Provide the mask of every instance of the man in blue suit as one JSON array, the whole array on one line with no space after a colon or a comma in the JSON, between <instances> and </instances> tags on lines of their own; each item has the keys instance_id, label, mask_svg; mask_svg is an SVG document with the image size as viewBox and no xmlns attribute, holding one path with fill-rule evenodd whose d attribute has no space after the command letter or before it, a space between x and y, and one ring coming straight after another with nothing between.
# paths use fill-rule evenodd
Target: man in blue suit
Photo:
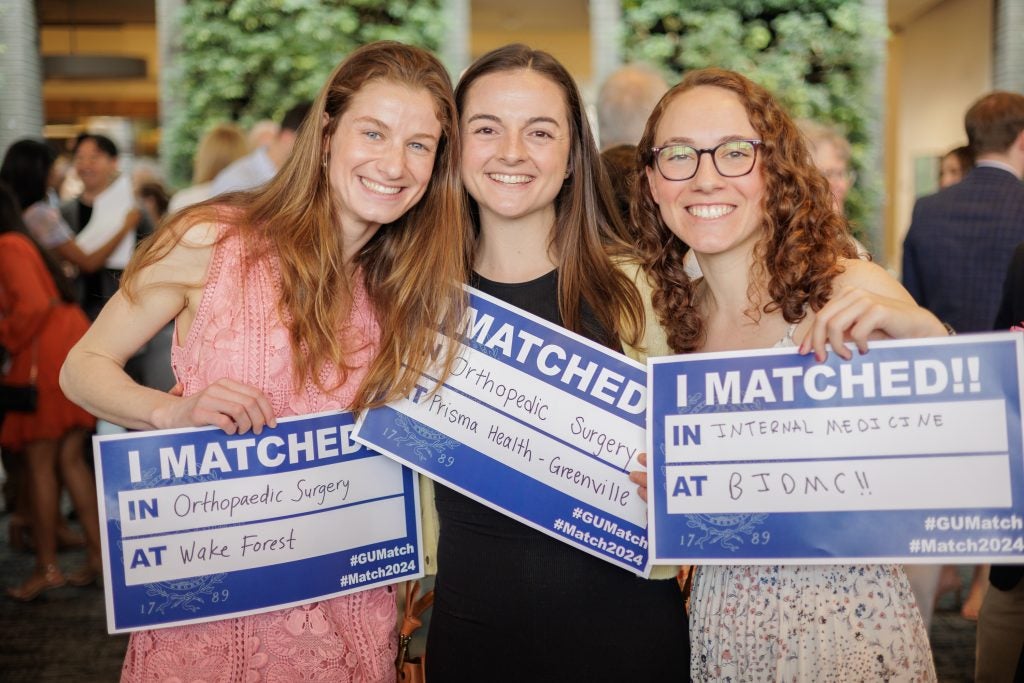
<instances>
[{"instance_id":1,"label":"man in blue suit","mask_svg":"<svg viewBox=\"0 0 1024 683\"><path fill-rule=\"evenodd\" d=\"M1004 276L1016 245L1024 240L1024 119L1024 94L997 91L984 96L969 109L965 117L965 126L970 146L977 159L977 165L963 181L917 201L904 243L903 260L903 283L916 301L959 332L990 331L999 304Z\"/></svg>"},{"instance_id":2,"label":"man in blue suit","mask_svg":"<svg viewBox=\"0 0 1024 683\"><path fill-rule=\"evenodd\" d=\"M1002 330L1019 321L1013 301L1024 300L1024 292L1017 293L1006 273L1017 245L1024 241L1024 106L1024 94L993 92L979 99L965 115L965 127L971 149L977 156L977 165L962 182L918 200L904 244L903 283L916 300L960 332L991 331L994 319ZM976 677L977 682L1022 680L1024 673L1024 566L993 565L990 575L991 585L980 611L977 638ZM1004 279L1010 289L1002 306Z\"/></svg>"}]
</instances>

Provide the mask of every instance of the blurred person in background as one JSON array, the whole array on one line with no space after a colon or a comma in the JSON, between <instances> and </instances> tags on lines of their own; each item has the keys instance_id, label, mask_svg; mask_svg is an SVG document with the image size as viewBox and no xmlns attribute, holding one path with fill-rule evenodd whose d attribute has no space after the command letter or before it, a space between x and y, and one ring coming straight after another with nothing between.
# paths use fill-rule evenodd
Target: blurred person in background
<instances>
[{"instance_id":1,"label":"blurred person in background","mask_svg":"<svg viewBox=\"0 0 1024 683\"><path fill-rule=\"evenodd\" d=\"M851 149L846 137L833 127L812 120L801 120L797 123L805 139L814 164L827 179L834 202L834 208L840 215L845 216L845 200L856 179L856 174L850 167Z\"/></svg>"},{"instance_id":2,"label":"blurred person in background","mask_svg":"<svg viewBox=\"0 0 1024 683\"><path fill-rule=\"evenodd\" d=\"M152 338L142 349L138 358L132 361L141 383L148 387L169 391L176 383L170 360L174 336L174 325L170 322ZM136 189L138 200L147 219L153 225L157 227L168 213L169 199L165 186L158 182L146 182Z\"/></svg>"},{"instance_id":3,"label":"blurred person in background","mask_svg":"<svg viewBox=\"0 0 1024 683\"><path fill-rule=\"evenodd\" d=\"M277 133L269 144L258 148L228 165L212 180L211 196L216 196L226 192L253 189L271 180L288 159L292 151L300 129L311 107L311 102L303 102L293 106L285 113Z\"/></svg>"},{"instance_id":4,"label":"blurred person in background","mask_svg":"<svg viewBox=\"0 0 1024 683\"><path fill-rule=\"evenodd\" d=\"M996 91L979 98L966 113L964 123L970 149L977 161L962 180L917 200L903 246L903 281L911 296L958 332L977 332L990 330L999 310L1001 291L1016 245L1024 240L1024 101L1024 94ZM961 613L969 619L978 609L978 680L1012 680L1013 669L997 651L1004 646L1000 614L1024 613L1023 591L984 590L984 579L976 572L968 600ZM942 586L937 575L929 575L930 583L914 586L924 612ZM997 586L1004 568L992 568L991 584ZM985 624L985 609L992 603L993 623ZM950 583L948 573L945 586L958 588L958 576ZM982 656L990 648L994 654ZM980 577L983 585L975 590Z\"/></svg>"},{"instance_id":5,"label":"blurred person in background","mask_svg":"<svg viewBox=\"0 0 1024 683\"><path fill-rule=\"evenodd\" d=\"M164 185L158 182L146 182L137 188L136 192L141 206L148 220L154 225L158 225L162 218L167 214L169 205L169 197Z\"/></svg>"},{"instance_id":6,"label":"blurred person in background","mask_svg":"<svg viewBox=\"0 0 1024 683\"><path fill-rule=\"evenodd\" d=\"M271 144L277 135L280 129L279 124L273 120L263 119L253 124L246 135L247 151L251 151Z\"/></svg>"},{"instance_id":7,"label":"blurred person in background","mask_svg":"<svg viewBox=\"0 0 1024 683\"><path fill-rule=\"evenodd\" d=\"M57 203L71 198L80 193L82 189L81 184L73 167L73 160L70 153L62 151L57 154L54 164L52 187L57 198Z\"/></svg>"},{"instance_id":8,"label":"blurred person in background","mask_svg":"<svg viewBox=\"0 0 1024 683\"><path fill-rule=\"evenodd\" d=\"M230 164L246 155L249 150L245 135L239 127L230 123L219 123L208 130L199 142L193 161L192 185L175 193L170 201L168 212L173 213L187 206L204 201L212 196L212 180ZM272 122L260 122L272 124L276 135L277 125Z\"/></svg>"},{"instance_id":9,"label":"blurred person in background","mask_svg":"<svg viewBox=\"0 0 1024 683\"><path fill-rule=\"evenodd\" d=\"M796 123L805 140L814 165L825 177L829 185L835 211L845 218L846 214L845 201L856 179L856 173L850 166L851 156L851 147L845 136L836 127L809 120L800 120ZM860 258L870 259L870 254L864 245L851 234L850 238L853 242Z\"/></svg>"},{"instance_id":10,"label":"blurred person in background","mask_svg":"<svg viewBox=\"0 0 1024 683\"><path fill-rule=\"evenodd\" d=\"M976 164L960 182L917 200L903 246L903 281L913 297L958 332L990 331L999 305L1002 285L1016 245L1024 240L1024 141L1024 94L996 91L977 100L965 114L965 127L971 150L975 153Z\"/></svg>"},{"instance_id":11,"label":"blurred person in background","mask_svg":"<svg viewBox=\"0 0 1024 683\"><path fill-rule=\"evenodd\" d=\"M140 217L139 211L131 211L125 217L119 230L115 231L104 244L87 253L75 242L75 234L57 207L53 191L59 182L55 151L41 140L25 139L13 143L6 152L0 170L0 179L12 189L17 199L24 223L35 241L72 266L71 273L94 273L103 267L106 260L118 246L126 235L136 230Z\"/></svg>"},{"instance_id":12,"label":"blurred person in background","mask_svg":"<svg viewBox=\"0 0 1024 683\"><path fill-rule=\"evenodd\" d=\"M614 224L624 229L617 237L628 244L634 241L628 217L629 195L636 173L636 145L642 135L648 116L661 97L669 89L666 81L657 70L646 64L636 63L626 65L613 72L604 82L599 92L597 105L598 123L598 133L601 143L601 161L609 177L620 213L622 222Z\"/></svg>"},{"instance_id":13,"label":"blurred person in background","mask_svg":"<svg viewBox=\"0 0 1024 683\"><path fill-rule=\"evenodd\" d=\"M612 73L604 82L599 92L597 106L599 136L602 151L620 145L629 145L634 148L642 136L647 119L654 107L669 87L659 72L649 65L638 63L623 66Z\"/></svg>"},{"instance_id":14,"label":"blurred person in background","mask_svg":"<svg viewBox=\"0 0 1024 683\"><path fill-rule=\"evenodd\" d=\"M117 146L108 137L98 134L84 133L78 136L74 148L74 167L83 184L82 194L61 204L61 214L76 236L76 242L84 251L94 251L109 241L123 226L127 218L133 215L139 216L134 230L126 233L106 260L102 268L80 278L83 291L82 306L89 319L95 319L103 305L117 289L120 276L138 241L152 232L153 226L137 208L132 179L119 171Z\"/></svg>"},{"instance_id":15,"label":"blurred person in background","mask_svg":"<svg viewBox=\"0 0 1024 683\"><path fill-rule=\"evenodd\" d=\"M630 195L635 178L636 170L636 146L622 144L603 150L600 155L603 168L608 176L610 185L621 220L622 234L617 237L627 244L633 244L634 236L630 228L629 211Z\"/></svg>"},{"instance_id":16,"label":"blurred person in background","mask_svg":"<svg viewBox=\"0 0 1024 683\"><path fill-rule=\"evenodd\" d=\"M143 185L155 183L166 187L167 182L163 171L158 161L151 157L137 157L132 160L131 167L132 186L138 191Z\"/></svg>"},{"instance_id":17,"label":"blurred person in background","mask_svg":"<svg viewBox=\"0 0 1024 683\"><path fill-rule=\"evenodd\" d=\"M907 571L927 625L930 621L933 607L945 593L954 593L956 603L960 606L962 582L957 565L943 565L939 577L934 580L929 574L934 571L934 564L912 569L908 566ZM951 150L940 158L938 184L940 189L944 189L961 181L974 166L974 156L969 146L960 146ZM988 565L976 565L974 569L968 599L961 605L961 616L971 620L976 620L988 585ZM929 589L929 584L934 584L934 599L925 596L920 593ZM919 586L916 576L919 572L925 574L927 582ZM925 615L926 607L930 612Z\"/></svg>"},{"instance_id":18,"label":"blurred person in background","mask_svg":"<svg viewBox=\"0 0 1024 683\"><path fill-rule=\"evenodd\" d=\"M959 146L946 153L940 160L939 183L939 188L943 189L961 181L975 165L974 156L969 146Z\"/></svg>"},{"instance_id":19,"label":"blurred person in background","mask_svg":"<svg viewBox=\"0 0 1024 683\"><path fill-rule=\"evenodd\" d=\"M43 592L68 584L83 586L96 582L101 570L97 501L92 473L84 461L85 441L96 421L90 414L68 401L58 385L58 374L68 352L89 327L89 321L75 303L74 291L54 259L32 239L22 220L17 199L5 184L0 183L0 345L10 354L9 369L4 370L3 383L26 384L34 379L38 394L34 412L7 412L0 427L0 447L20 453L28 478L32 530L37 563L31 575L19 585L7 589L7 594L18 601L31 601ZM66 575L58 568L56 555L59 502L58 470L71 498L85 534L88 564Z\"/></svg>"}]
</instances>

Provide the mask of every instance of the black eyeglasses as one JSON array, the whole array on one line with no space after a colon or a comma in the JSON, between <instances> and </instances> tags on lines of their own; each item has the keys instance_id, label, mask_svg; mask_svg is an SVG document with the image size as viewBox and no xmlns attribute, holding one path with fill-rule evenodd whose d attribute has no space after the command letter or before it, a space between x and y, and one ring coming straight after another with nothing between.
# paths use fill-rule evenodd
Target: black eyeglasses
<instances>
[{"instance_id":1,"label":"black eyeglasses","mask_svg":"<svg viewBox=\"0 0 1024 683\"><path fill-rule=\"evenodd\" d=\"M724 177L739 177L750 173L754 167L758 147L764 143L760 140L729 140L711 148L701 149L688 145L677 143L652 148L658 170L666 180L681 181L690 179L696 175L703 154L709 154L718 173Z\"/></svg>"}]
</instances>

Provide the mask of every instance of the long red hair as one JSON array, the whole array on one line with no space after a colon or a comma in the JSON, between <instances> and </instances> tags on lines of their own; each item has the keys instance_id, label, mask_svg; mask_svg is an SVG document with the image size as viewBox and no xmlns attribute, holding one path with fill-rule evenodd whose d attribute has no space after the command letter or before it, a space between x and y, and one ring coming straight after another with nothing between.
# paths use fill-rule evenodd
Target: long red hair
<instances>
[{"instance_id":1,"label":"long red hair","mask_svg":"<svg viewBox=\"0 0 1024 683\"><path fill-rule=\"evenodd\" d=\"M409 393L423 370L433 362L437 332L457 337L466 302L460 285L467 277L466 244L470 223L458 171L460 140L451 82L442 64L426 50L390 41L382 41L360 47L335 68L300 129L291 156L271 181L256 190L222 195L175 215L135 256L124 275L126 294L132 296L140 269L161 259L191 226L206 222L225 224L245 236L254 256L278 258L283 281L279 310L289 329L297 380L311 379L319 385L319 369L329 363L341 368L342 381L347 370L345 345L336 332L351 303L350 265L358 266L382 329L379 350L354 401L353 410L381 404ZM397 221L381 227L349 264L345 262L337 223L336 198L322 165L328 143L353 96L368 83L380 81L429 92L442 130L430 181L421 200ZM448 344L440 360L444 375L451 368L458 345Z\"/></svg>"}]
</instances>

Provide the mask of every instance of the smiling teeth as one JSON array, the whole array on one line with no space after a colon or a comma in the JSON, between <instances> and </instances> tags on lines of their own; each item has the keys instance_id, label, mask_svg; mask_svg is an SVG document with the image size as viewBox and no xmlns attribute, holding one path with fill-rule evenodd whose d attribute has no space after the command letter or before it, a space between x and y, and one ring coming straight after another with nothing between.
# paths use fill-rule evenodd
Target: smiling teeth
<instances>
[{"instance_id":1,"label":"smiling teeth","mask_svg":"<svg viewBox=\"0 0 1024 683\"><path fill-rule=\"evenodd\" d=\"M711 219L718 218L727 214L734 210L734 207L726 205L698 205L696 206L691 206L687 209L690 214L700 218Z\"/></svg>"},{"instance_id":2,"label":"smiling teeth","mask_svg":"<svg viewBox=\"0 0 1024 683\"><path fill-rule=\"evenodd\" d=\"M392 195L397 193L402 189L399 187L393 187L381 184L365 178L359 178L364 186L373 191L381 194Z\"/></svg>"},{"instance_id":3,"label":"smiling teeth","mask_svg":"<svg viewBox=\"0 0 1024 683\"><path fill-rule=\"evenodd\" d=\"M532 176L524 175L491 174L488 174L490 178L499 182L507 184L522 184L532 181Z\"/></svg>"}]
</instances>

